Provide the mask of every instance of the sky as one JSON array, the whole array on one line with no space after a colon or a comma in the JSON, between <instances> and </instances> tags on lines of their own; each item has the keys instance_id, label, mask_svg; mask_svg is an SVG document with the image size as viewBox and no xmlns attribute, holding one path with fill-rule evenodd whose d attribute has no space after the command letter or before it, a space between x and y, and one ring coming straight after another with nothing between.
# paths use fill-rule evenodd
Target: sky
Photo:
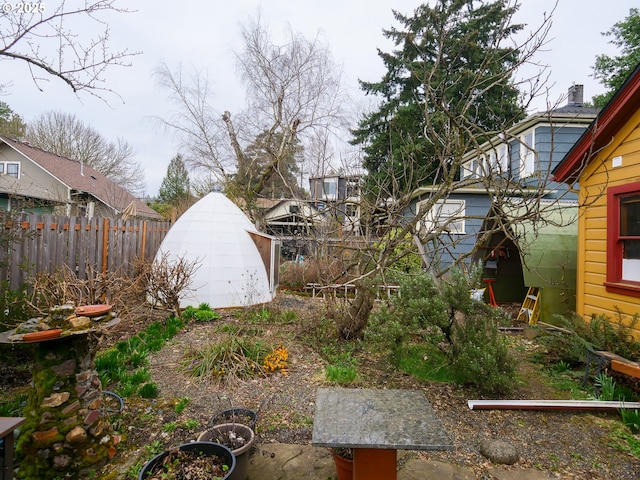
<instances>
[{"instance_id":1,"label":"sky","mask_svg":"<svg viewBox=\"0 0 640 480\"><path fill-rule=\"evenodd\" d=\"M178 153L178 140L158 125L154 118L167 118L175 108L153 77L154 70L164 61L173 71L181 66L184 73L195 69L208 74L213 92L212 103L218 111L238 112L244 107L244 89L237 76L234 55L240 48L240 26L260 14L262 23L269 27L274 43L280 43L281 34L287 26L311 39L319 36L328 46L335 62L342 70L343 85L356 102L364 102L357 80L379 81L385 71L376 50L390 51L393 47L382 35L383 29L398 25L393 16L392 9L409 16L421 2L417 0L261 0L184 0L180 2L164 0L139 0L135 2L120 0L119 5L132 9L130 13L111 16L110 23L112 49L117 50L127 48L140 54L132 58L132 67L114 67L105 77L105 86L119 95L106 95L107 102L86 94L75 94L59 80L53 79L42 85L42 92L35 86L25 65L18 61L0 61L0 83L9 85L0 98L27 122L48 111L69 113L101 133L104 138L114 142L121 138L132 146L137 160L145 169L146 195L156 196L170 160ZM617 55L617 51L602 34L628 15L630 8L637 7L637 0L558 0L546 46L536 56L537 63L547 66L547 98L540 97L532 103L530 112L544 110L547 103L564 102L568 88L573 84L583 84L585 101L606 89L590 76L596 56L600 54ZM535 29L553 9L557 0L523 0L515 20L526 25L525 32ZM530 66L521 76L537 71L538 67ZM44 6L56 4L55 0L48 0Z\"/></svg>"}]
</instances>

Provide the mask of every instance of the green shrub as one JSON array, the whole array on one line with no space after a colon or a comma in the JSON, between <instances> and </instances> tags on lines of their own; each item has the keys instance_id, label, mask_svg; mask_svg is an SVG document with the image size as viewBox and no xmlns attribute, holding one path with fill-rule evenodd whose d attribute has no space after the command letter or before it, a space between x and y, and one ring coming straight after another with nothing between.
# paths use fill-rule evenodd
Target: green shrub
<instances>
[{"instance_id":1,"label":"green shrub","mask_svg":"<svg viewBox=\"0 0 640 480\"><path fill-rule=\"evenodd\" d=\"M325 372L325 376L328 381L339 384L343 385L352 383L356 379L357 373L356 368L351 365L347 366L341 365L327 365Z\"/></svg>"},{"instance_id":2,"label":"green shrub","mask_svg":"<svg viewBox=\"0 0 640 480\"><path fill-rule=\"evenodd\" d=\"M182 413L185 409L190 401L190 397L182 397L176 404L174 407L174 411L177 413Z\"/></svg>"},{"instance_id":3,"label":"green shrub","mask_svg":"<svg viewBox=\"0 0 640 480\"><path fill-rule=\"evenodd\" d=\"M203 321L209 321L221 318L221 315L213 310L208 303L201 303L197 308L192 306L188 306L183 310L181 314L181 318L188 321L192 320Z\"/></svg>"},{"instance_id":4,"label":"green shrub","mask_svg":"<svg viewBox=\"0 0 640 480\"><path fill-rule=\"evenodd\" d=\"M544 346L547 352L540 360L548 364L563 361L572 367L584 363L587 349L609 351L626 358L635 358L640 356L640 340L635 340L631 334L631 328L639 321L636 315L628 327L603 315L597 315L586 321L581 317L576 315L568 317L557 316L558 321L566 331L549 331L539 336L535 339Z\"/></svg>"},{"instance_id":5,"label":"green shrub","mask_svg":"<svg viewBox=\"0 0 640 480\"><path fill-rule=\"evenodd\" d=\"M159 393L158 385L153 382L148 382L150 383L146 383L140 388L139 393L142 398L156 398Z\"/></svg>"},{"instance_id":6,"label":"green shrub","mask_svg":"<svg viewBox=\"0 0 640 480\"><path fill-rule=\"evenodd\" d=\"M463 322L456 323L454 328L451 366L452 372L458 383L475 386L481 393L496 394L507 394L513 389L516 370L515 362L509 353L505 337L501 335L498 329L498 322L480 315L468 315Z\"/></svg>"},{"instance_id":7,"label":"green shrub","mask_svg":"<svg viewBox=\"0 0 640 480\"><path fill-rule=\"evenodd\" d=\"M450 362L447 355L434 345L425 342L422 344L404 346L396 351L395 355L392 356L392 363L401 370L422 380L440 382L453 382L456 380L451 373Z\"/></svg>"},{"instance_id":8,"label":"green shrub","mask_svg":"<svg viewBox=\"0 0 640 480\"><path fill-rule=\"evenodd\" d=\"M16 327L30 318L36 316L37 312L30 307L30 303L27 299L28 295L26 283L20 290L11 290L8 281L0 281L0 331L9 330Z\"/></svg>"},{"instance_id":9,"label":"green shrub","mask_svg":"<svg viewBox=\"0 0 640 480\"><path fill-rule=\"evenodd\" d=\"M209 310L200 310L196 312L195 316L195 320L205 322L213 320L220 319L221 315L217 312Z\"/></svg>"},{"instance_id":10,"label":"green shrub","mask_svg":"<svg viewBox=\"0 0 640 480\"><path fill-rule=\"evenodd\" d=\"M511 323L508 315L502 310L472 299L469 292L475 284L474 273L469 277L459 270L453 268L447 278L438 280L427 274L406 277L400 284L400 294L391 298L388 306L384 305L372 315L364 338L391 349L392 359L397 366L419 371L419 360L409 358L417 352L410 347L417 346L431 352L440 352L435 358L435 363L425 365L426 375L433 375L444 379L454 378L458 383L472 385L482 391L490 393L506 393L513 387L515 372L514 360L509 354L505 340L497 327Z\"/></svg>"},{"instance_id":11,"label":"green shrub","mask_svg":"<svg viewBox=\"0 0 640 480\"><path fill-rule=\"evenodd\" d=\"M620 411L623 423L629 428L634 435L640 433L640 411L636 409L633 410L629 409L622 409Z\"/></svg>"}]
</instances>

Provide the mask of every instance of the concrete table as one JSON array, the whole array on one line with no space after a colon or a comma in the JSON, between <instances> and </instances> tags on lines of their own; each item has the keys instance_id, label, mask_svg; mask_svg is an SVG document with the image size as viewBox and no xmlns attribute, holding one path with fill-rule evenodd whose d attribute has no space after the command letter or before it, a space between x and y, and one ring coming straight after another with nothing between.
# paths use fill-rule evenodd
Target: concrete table
<instances>
[{"instance_id":1,"label":"concrete table","mask_svg":"<svg viewBox=\"0 0 640 480\"><path fill-rule=\"evenodd\" d=\"M453 449L454 445L423 393L419 391L404 390L351 389L339 388L319 388L317 395L312 444L316 446L352 448L354 453L353 480L378 479L397 480L397 450L438 450Z\"/></svg>"},{"instance_id":2,"label":"concrete table","mask_svg":"<svg viewBox=\"0 0 640 480\"><path fill-rule=\"evenodd\" d=\"M20 417L0 417L0 438L3 442L3 454L0 460L1 464L0 475L0 480L11 480L13 476L13 462L14 440L14 430L24 423L27 419Z\"/></svg>"}]
</instances>

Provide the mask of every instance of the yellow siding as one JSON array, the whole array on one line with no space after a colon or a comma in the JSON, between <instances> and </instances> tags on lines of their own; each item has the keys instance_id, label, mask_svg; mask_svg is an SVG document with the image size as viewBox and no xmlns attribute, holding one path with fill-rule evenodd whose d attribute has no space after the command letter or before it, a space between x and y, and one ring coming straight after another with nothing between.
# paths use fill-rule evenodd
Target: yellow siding
<instances>
[{"instance_id":1,"label":"yellow siding","mask_svg":"<svg viewBox=\"0 0 640 480\"><path fill-rule=\"evenodd\" d=\"M640 298L607 292L604 283L606 279L606 214L607 204L606 191L608 187L631 183L640 181L640 109L621 129L612 141L585 169L580 178L580 198L581 212L578 223L577 305L577 313L586 318L602 314L617 322L621 320L624 324L629 325L634 315L640 312ZM611 160L617 156L622 156L622 165L614 168ZM640 337L640 325L636 325L633 332L636 337Z\"/></svg>"}]
</instances>

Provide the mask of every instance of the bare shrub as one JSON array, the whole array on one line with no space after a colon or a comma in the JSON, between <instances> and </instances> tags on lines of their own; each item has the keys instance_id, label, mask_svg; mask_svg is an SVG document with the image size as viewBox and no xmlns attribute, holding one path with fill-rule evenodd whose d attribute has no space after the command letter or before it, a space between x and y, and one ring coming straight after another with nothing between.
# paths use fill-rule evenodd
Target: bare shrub
<instances>
[{"instance_id":1,"label":"bare shrub","mask_svg":"<svg viewBox=\"0 0 640 480\"><path fill-rule=\"evenodd\" d=\"M342 261L330 258L319 258L315 259L309 259L303 262L287 262L281 265L280 269L279 284L285 287L303 287L309 283L315 283L323 285L347 283L348 279L344 273L344 265Z\"/></svg>"},{"instance_id":2,"label":"bare shrub","mask_svg":"<svg viewBox=\"0 0 640 480\"><path fill-rule=\"evenodd\" d=\"M194 275L200 267L202 263L197 259L190 261L186 260L183 256L179 256L175 261L170 261L168 252L163 252L160 259L156 259L151 266L149 270L145 272L146 278L146 286L147 296L154 305L172 311L176 316L180 316L180 299L186 295L190 290Z\"/></svg>"},{"instance_id":3,"label":"bare shrub","mask_svg":"<svg viewBox=\"0 0 640 480\"><path fill-rule=\"evenodd\" d=\"M76 305L101 304L105 303L113 306L117 312L129 312L133 306L138 305L144 300L144 292L141 288L139 274L132 279L118 271L99 272L90 265L86 271L86 278L82 279L77 276L76 272L66 265L65 265L51 273L43 273L36 275L33 279L29 304L39 313L44 313L52 306L70 302Z\"/></svg>"}]
</instances>

